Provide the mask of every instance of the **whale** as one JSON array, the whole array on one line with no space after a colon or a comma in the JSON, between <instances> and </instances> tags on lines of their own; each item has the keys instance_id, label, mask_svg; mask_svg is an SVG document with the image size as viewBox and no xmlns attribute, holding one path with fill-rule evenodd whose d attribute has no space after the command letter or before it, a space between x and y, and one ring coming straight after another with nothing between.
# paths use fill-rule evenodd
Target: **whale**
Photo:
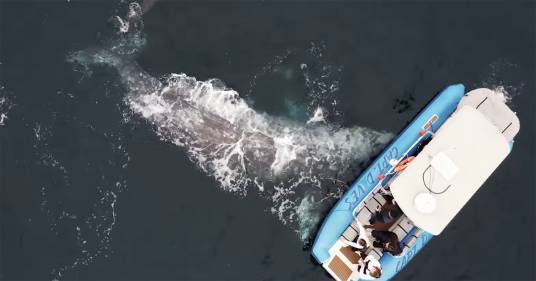
<instances>
[{"instance_id":1,"label":"whale","mask_svg":"<svg viewBox=\"0 0 536 281\"><path fill-rule=\"evenodd\" d=\"M318 108L307 122L271 115L255 109L236 91L226 86L224 82L216 78L201 81L184 73L150 74L139 65L136 59L146 42L141 19L141 6L132 3L125 19L117 20L119 28L129 25L103 44L70 53L67 60L88 70L98 65L114 69L125 90L124 100L131 112L152 126L156 134L164 141L176 145L186 152L187 157L208 175L215 179L220 189L244 196L253 191L272 202L271 212L275 213L283 223L292 225L302 239L306 239L317 226L323 203L341 196L357 172L393 137L390 133L359 126L345 127L327 122L324 116L330 113Z\"/></svg>"}]
</instances>

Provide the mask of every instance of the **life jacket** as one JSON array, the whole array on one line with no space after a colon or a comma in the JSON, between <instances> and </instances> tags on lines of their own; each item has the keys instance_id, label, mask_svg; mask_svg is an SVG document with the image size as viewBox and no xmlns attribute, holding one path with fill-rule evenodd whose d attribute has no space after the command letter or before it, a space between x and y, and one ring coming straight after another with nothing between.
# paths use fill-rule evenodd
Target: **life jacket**
<instances>
[{"instance_id":1,"label":"life jacket","mask_svg":"<svg viewBox=\"0 0 536 281\"><path fill-rule=\"evenodd\" d=\"M403 171L408 166L411 161L415 159L415 156L411 156L401 161L395 166L394 171L398 173L399 172Z\"/></svg>"}]
</instances>

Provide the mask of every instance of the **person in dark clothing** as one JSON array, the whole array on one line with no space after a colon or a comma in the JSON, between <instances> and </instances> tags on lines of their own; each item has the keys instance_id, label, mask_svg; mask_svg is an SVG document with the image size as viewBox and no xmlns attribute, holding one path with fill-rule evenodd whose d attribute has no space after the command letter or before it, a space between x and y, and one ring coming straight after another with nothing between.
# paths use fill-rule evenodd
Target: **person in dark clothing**
<instances>
[{"instance_id":1,"label":"person in dark clothing","mask_svg":"<svg viewBox=\"0 0 536 281\"><path fill-rule=\"evenodd\" d=\"M391 224L395 222L402 214L400 207L394 202L394 198L391 196L384 196L386 203L377 210L375 212L371 217L369 221L371 225L375 224L378 221L385 224Z\"/></svg>"},{"instance_id":2,"label":"person in dark clothing","mask_svg":"<svg viewBox=\"0 0 536 281\"><path fill-rule=\"evenodd\" d=\"M373 230L371 234L377 240L373 242L373 247L381 248L384 252L386 251L390 253L395 256L402 254L402 249L400 243L396 234L390 231L383 231Z\"/></svg>"},{"instance_id":3,"label":"person in dark clothing","mask_svg":"<svg viewBox=\"0 0 536 281\"><path fill-rule=\"evenodd\" d=\"M377 210L371 218L369 222L372 224L376 223L378 221L386 224L390 224L395 222L402 214L402 212L398 206L393 204L388 205L386 204L379 210Z\"/></svg>"}]
</instances>

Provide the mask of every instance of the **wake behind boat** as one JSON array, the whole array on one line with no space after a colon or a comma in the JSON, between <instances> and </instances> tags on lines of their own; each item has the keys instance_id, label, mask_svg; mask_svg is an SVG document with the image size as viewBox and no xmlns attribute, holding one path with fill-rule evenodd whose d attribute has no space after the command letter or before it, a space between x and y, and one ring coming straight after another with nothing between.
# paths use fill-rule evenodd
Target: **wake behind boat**
<instances>
[{"instance_id":1,"label":"wake behind boat","mask_svg":"<svg viewBox=\"0 0 536 281\"><path fill-rule=\"evenodd\" d=\"M494 91L482 88L466 93L463 84L448 86L430 102L354 183L328 214L316 237L311 253L335 280L342 281L366 279L387 280L397 275L434 235L438 236L511 151L514 139L520 128L519 120L516 115Z\"/></svg>"}]
</instances>

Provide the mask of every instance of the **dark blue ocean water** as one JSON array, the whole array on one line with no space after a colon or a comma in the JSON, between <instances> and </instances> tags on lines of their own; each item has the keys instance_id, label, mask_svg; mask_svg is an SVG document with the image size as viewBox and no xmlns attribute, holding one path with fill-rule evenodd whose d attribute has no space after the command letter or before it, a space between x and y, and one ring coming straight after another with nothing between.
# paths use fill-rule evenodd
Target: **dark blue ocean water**
<instances>
[{"instance_id":1,"label":"dark blue ocean water","mask_svg":"<svg viewBox=\"0 0 536 281\"><path fill-rule=\"evenodd\" d=\"M307 228L289 219L267 195L251 188L246 196L223 190L220 183L197 166L187 155L184 148L161 140L152 124L132 111L124 101L126 90L115 70L102 66L87 68L66 61L69 54L93 46L102 46L118 35L116 15L124 17L128 10L126 1L0 1L0 114L4 114L0 126L0 278L7 280L238 280L326 280L330 277L310 258L310 238L334 199L308 212ZM535 270L535 116L536 6L531 1L461 1L430 3L422 1L162 1L147 9L142 21L146 42L135 61L152 76L161 77L170 73L184 73L199 80L217 78L236 91L257 111L305 123L319 104L329 110L328 121L340 127L361 126L376 131L396 134L440 90L451 83L462 83L469 89L485 86L504 91L512 98L510 104L522 122L512 153L441 235L433 239L396 278L403 280L535 280ZM348 181L360 174L358 166L341 179ZM297 195L290 199L299 204L302 198Z\"/></svg>"}]
</instances>

